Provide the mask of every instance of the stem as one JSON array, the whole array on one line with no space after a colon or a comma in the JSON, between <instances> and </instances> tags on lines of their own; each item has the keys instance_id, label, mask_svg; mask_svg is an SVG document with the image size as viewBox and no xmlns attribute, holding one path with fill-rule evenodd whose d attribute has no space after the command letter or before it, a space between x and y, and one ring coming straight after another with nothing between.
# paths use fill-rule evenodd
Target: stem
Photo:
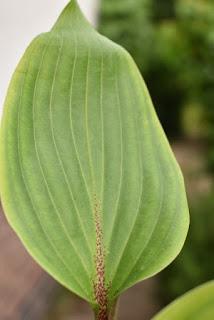
<instances>
[{"instance_id":1,"label":"stem","mask_svg":"<svg viewBox=\"0 0 214 320\"><path fill-rule=\"evenodd\" d=\"M95 320L117 320L118 318L118 299L113 305L111 309L110 310L106 310L106 312L100 312L100 310L96 311L95 312Z\"/></svg>"}]
</instances>

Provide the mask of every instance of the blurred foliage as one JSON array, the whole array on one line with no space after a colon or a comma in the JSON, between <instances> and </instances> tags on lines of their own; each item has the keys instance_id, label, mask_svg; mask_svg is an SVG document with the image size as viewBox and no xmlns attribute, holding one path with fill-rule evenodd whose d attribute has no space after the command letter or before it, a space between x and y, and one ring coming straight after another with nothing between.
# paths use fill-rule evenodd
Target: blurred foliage
<instances>
[{"instance_id":1,"label":"blurred foliage","mask_svg":"<svg viewBox=\"0 0 214 320\"><path fill-rule=\"evenodd\" d=\"M191 217L191 221L189 233L187 240L181 253L177 259L166 269L160 274L160 283L161 281L160 290L161 298L166 303L173 300L187 291L205 282L213 279L214 262L213 257L214 238L213 235L214 215L213 214L214 210L213 193L198 200L190 207Z\"/></svg>"},{"instance_id":2,"label":"blurred foliage","mask_svg":"<svg viewBox=\"0 0 214 320\"><path fill-rule=\"evenodd\" d=\"M200 137L204 138L206 137L207 127L207 122L204 116L204 112L202 106L199 104L195 103L191 102L193 103L186 104L183 109L182 116L182 129L185 135L189 137L190 138Z\"/></svg>"},{"instance_id":3,"label":"blurred foliage","mask_svg":"<svg viewBox=\"0 0 214 320\"><path fill-rule=\"evenodd\" d=\"M168 135L172 137L184 134L182 121L186 106L195 105L200 106L201 112L193 108L188 110L188 117L192 113L193 121L189 121L189 129L190 135L195 130L194 111L202 118L196 120L203 123L203 130L195 132L201 134L196 138L206 138L209 144L214 146L214 109L213 105L214 97L214 0L209 0L101 0L100 32L125 47L133 57L136 62L146 81L161 121ZM214 154L210 154L210 165L214 166ZM187 127L184 132L188 134Z\"/></svg>"},{"instance_id":4,"label":"blurred foliage","mask_svg":"<svg viewBox=\"0 0 214 320\"><path fill-rule=\"evenodd\" d=\"M101 0L101 8L100 29L102 33L106 35L113 40L127 48L130 53L134 58L140 69L145 68L149 65L150 53L150 49L152 45L153 39L153 32L150 13L150 0L116 0Z\"/></svg>"}]
</instances>

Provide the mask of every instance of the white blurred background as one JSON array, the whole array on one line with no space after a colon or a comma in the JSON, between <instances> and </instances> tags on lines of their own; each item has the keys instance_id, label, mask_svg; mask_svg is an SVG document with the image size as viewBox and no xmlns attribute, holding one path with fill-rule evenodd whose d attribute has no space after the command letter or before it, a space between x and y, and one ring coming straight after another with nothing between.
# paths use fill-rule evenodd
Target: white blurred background
<instances>
[{"instance_id":1,"label":"white blurred background","mask_svg":"<svg viewBox=\"0 0 214 320\"><path fill-rule=\"evenodd\" d=\"M1 43L0 52L0 118L2 113L3 105L8 85L13 72L23 53L28 45L35 36L42 32L48 31L51 27L64 7L68 2L68 0L10 0L4 1L0 0L0 45ZM99 0L78 0L79 3L88 19L95 25L96 21Z\"/></svg>"}]
</instances>

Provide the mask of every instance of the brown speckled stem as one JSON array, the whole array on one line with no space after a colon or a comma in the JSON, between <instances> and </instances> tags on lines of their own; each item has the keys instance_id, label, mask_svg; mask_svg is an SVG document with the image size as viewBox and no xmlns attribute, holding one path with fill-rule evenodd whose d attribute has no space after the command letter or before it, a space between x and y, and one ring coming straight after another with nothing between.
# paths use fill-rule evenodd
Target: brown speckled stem
<instances>
[{"instance_id":1,"label":"brown speckled stem","mask_svg":"<svg viewBox=\"0 0 214 320\"><path fill-rule=\"evenodd\" d=\"M113 306L110 310L106 310L105 312L103 309L101 313L100 310L95 312L95 320L117 320L118 318L118 301L116 301L113 305Z\"/></svg>"}]
</instances>

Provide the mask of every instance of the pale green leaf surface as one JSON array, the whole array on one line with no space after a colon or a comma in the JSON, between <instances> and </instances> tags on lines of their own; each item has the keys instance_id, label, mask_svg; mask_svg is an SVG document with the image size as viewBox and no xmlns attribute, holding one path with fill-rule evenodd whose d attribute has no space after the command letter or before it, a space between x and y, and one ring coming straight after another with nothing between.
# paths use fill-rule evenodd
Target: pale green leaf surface
<instances>
[{"instance_id":1,"label":"pale green leaf surface","mask_svg":"<svg viewBox=\"0 0 214 320\"><path fill-rule=\"evenodd\" d=\"M153 320L214 320L214 280L209 282L190 291L169 305L153 318Z\"/></svg>"},{"instance_id":2,"label":"pale green leaf surface","mask_svg":"<svg viewBox=\"0 0 214 320\"><path fill-rule=\"evenodd\" d=\"M179 253L185 240L189 223L189 217L182 175L157 118L149 94L133 60L125 50L99 34L91 27L82 15L74 0L65 9L51 32L39 36L32 42L18 66L12 79L6 100L1 128L1 197L6 216L32 256L56 279L75 293L94 304L98 303L95 291L95 284L100 281L107 291L108 301L112 301L123 291L137 282L153 275L168 265ZM101 281L97 275L104 272Z\"/></svg>"}]
</instances>

